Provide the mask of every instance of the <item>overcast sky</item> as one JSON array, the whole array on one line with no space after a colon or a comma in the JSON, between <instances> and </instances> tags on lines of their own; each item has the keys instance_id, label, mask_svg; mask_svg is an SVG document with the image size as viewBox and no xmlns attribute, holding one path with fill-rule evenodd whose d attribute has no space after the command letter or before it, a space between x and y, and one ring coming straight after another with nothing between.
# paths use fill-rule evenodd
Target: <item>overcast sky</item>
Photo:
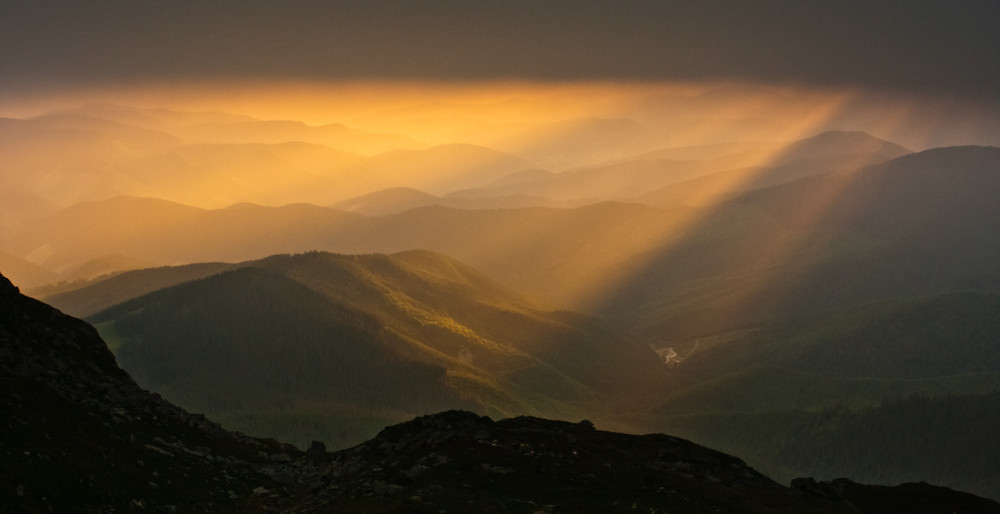
<instances>
[{"instance_id":1,"label":"overcast sky","mask_svg":"<svg viewBox=\"0 0 1000 514\"><path fill-rule=\"evenodd\" d=\"M997 98L1000 85L1000 0L807 1L697 0L600 1L590 0L416 1L195 0L51 1L3 0L0 4L0 94L33 88L130 84L167 79L417 79L662 80L745 79L831 85L860 85Z\"/></svg>"}]
</instances>

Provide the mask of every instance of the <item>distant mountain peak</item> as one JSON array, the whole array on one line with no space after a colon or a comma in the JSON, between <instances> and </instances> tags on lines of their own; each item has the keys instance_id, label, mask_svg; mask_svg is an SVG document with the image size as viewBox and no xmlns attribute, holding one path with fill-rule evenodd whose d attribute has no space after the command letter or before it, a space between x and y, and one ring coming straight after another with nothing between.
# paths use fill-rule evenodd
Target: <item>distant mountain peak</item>
<instances>
[{"instance_id":1,"label":"distant mountain peak","mask_svg":"<svg viewBox=\"0 0 1000 514\"><path fill-rule=\"evenodd\" d=\"M813 136L801 139L797 142L801 144L811 142L838 142L853 143L876 142L884 144L894 145L896 144L874 136L867 132L858 130L829 130L818 133Z\"/></svg>"},{"instance_id":2,"label":"distant mountain peak","mask_svg":"<svg viewBox=\"0 0 1000 514\"><path fill-rule=\"evenodd\" d=\"M862 131L851 131L835 130L822 132L813 136L792 143L782 151L780 161L787 162L808 159L820 159L847 156L854 154L880 154L885 159L895 158L910 153L910 150L891 142L880 139Z\"/></svg>"}]
</instances>

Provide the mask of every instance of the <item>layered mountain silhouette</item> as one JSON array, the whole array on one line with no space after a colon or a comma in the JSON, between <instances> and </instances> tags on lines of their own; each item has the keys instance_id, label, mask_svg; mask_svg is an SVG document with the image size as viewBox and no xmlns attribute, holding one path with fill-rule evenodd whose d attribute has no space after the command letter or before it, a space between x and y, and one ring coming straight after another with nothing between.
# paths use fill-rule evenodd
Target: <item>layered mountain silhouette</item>
<instances>
[{"instance_id":1,"label":"layered mountain silhouette","mask_svg":"<svg viewBox=\"0 0 1000 514\"><path fill-rule=\"evenodd\" d=\"M479 198L517 194L569 201L597 201L637 199L642 202L660 206L697 205L718 201L719 197L778 184L809 175L851 171L910 153L905 148L860 132L827 132L789 144L764 143L694 148L678 148L644 154L638 157L595 166L588 166L537 179L453 193L461 197Z\"/></svg>"},{"instance_id":2,"label":"layered mountain silhouette","mask_svg":"<svg viewBox=\"0 0 1000 514\"><path fill-rule=\"evenodd\" d=\"M807 176L850 172L911 153L901 146L875 138L860 132L827 132L786 146L756 149L724 159L730 161L739 158L741 167L725 171L718 171L674 184L640 195L636 200L652 205L699 205L717 203L746 191L777 185ZM714 162L716 168L725 168L718 162Z\"/></svg>"},{"instance_id":3,"label":"layered mountain silhouette","mask_svg":"<svg viewBox=\"0 0 1000 514\"><path fill-rule=\"evenodd\" d=\"M410 188L389 188L335 203L330 206L335 209L372 216L395 214L421 207L436 206L471 210L510 209L532 207L572 207L576 204L551 200L545 198L520 195L480 198L464 198L460 196L437 196Z\"/></svg>"},{"instance_id":4,"label":"layered mountain silhouette","mask_svg":"<svg viewBox=\"0 0 1000 514\"><path fill-rule=\"evenodd\" d=\"M759 288L766 302L748 302L761 311L729 314L733 325L768 316L784 304L814 307L903 294L916 294L970 287L989 287L996 280L994 235L997 148L958 147L911 154L852 173L811 177L753 192L711 208L665 210L631 204L607 203L569 209L535 208L467 211L431 206L375 218L302 204L280 207L240 206L226 209L202 210L156 200L123 198L74 206L30 225L7 242L7 252L63 274L86 262L110 254L130 255L144 262L163 265L211 261L239 261L277 253L322 250L350 253L391 252L422 248L439 251L474 266L508 286L550 305L603 314L635 326L647 326L644 316L652 317L649 332L672 322L671 297L690 290L694 304L683 299L691 330L713 330L696 319L738 307ZM714 295L731 290L720 304ZM622 274L635 277L634 283L618 279ZM904 227L911 234L899 238ZM783 296L782 304L769 306Z\"/></svg>"},{"instance_id":5,"label":"layered mountain silhouette","mask_svg":"<svg viewBox=\"0 0 1000 514\"><path fill-rule=\"evenodd\" d=\"M985 442L1000 426L996 412L1000 382L1000 350L995 343L1000 335L1000 298L994 293L961 292L867 304L805 314L755 327L691 340L669 348L673 376L681 383L651 412L662 421L655 426L743 456L774 477L789 478L804 468L826 477L850 467L853 476L867 481L906 480L918 476L996 497L1000 446ZM936 441L917 456L910 451L921 441Z\"/></svg>"},{"instance_id":6,"label":"layered mountain silhouette","mask_svg":"<svg viewBox=\"0 0 1000 514\"><path fill-rule=\"evenodd\" d=\"M482 511L725 511L861 512L976 511L978 505L922 481L1000 499L998 310L1000 290L1000 148L967 146L912 151L855 128L922 147L930 140L988 141L991 128L972 115L946 136L918 113L874 124L885 104L738 88L661 97L627 96L586 108L568 100L575 93L484 102L471 96L372 112L341 103L340 122L318 125L229 114L96 105L0 122L0 270L35 297L92 322L134 381L118 369L92 328L21 296L4 281L3 348L4 412L16 413L3 428L5 502L16 511L67 510L75 497L91 511L470 511L469 500ZM314 444L309 458L293 447L227 432L214 423L306 447L316 439L343 451L330 455ZM743 462L669 436L627 436L542 418L569 419L621 432L673 434L739 457ZM140 385L208 418L192 415L142 391ZM865 482L910 485L877 489L836 478Z\"/></svg>"},{"instance_id":7,"label":"layered mountain silhouette","mask_svg":"<svg viewBox=\"0 0 1000 514\"><path fill-rule=\"evenodd\" d=\"M845 480L825 482L799 478L790 489L774 482L733 457L666 435L633 436L595 430L591 422L568 423L527 417L496 421L467 412L450 411L387 428L369 442L331 455L317 442L304 453L291 446L225 431L201 416L191 414L140 388L121 370L92 327L21 294L6 278L0 277L0 378L4 382L3 409L10 414L2 426L0 475L7 485L0 493L4 507L20 512L71 511L90 512L149 510L197 512L313 512L333 509L345 512L400 512L449 511L516 512L540 507L557 512L626 512L638 509L682 509L689 512L915 512L991 512L999 508L996 502L926 484L906 484L895 487L864 486Z\"/></svg>"},{"instance_id":8,"label":"layered mountain silhouette","mask_svg":"<svg viewBox=\"0 0 1000 514\"><path fill-rule=\"evenodd\" d=\"M184 113L173 111L116 108L112 106L94 106L27 119L0 119L0 149L5 157L0 186L62 206L123 195L160 198L201 207L217 208L243 202L277 205L299 202L327 204L390 187L414 187L440 193L483 185L505 175L531 167L525 160L484 147L466 144L428 145L400 135L357 133L341 125L310 126L301 122L248 120L218 113Z\"/></svg>"},{"instance_id":9,"label":"layered mountain silhouette","mask_svg":"<svg viewBox=\"0 0 1000 514\"><path fill-rule=\"evenodd\" d=\"M61 310L76 316L86 317L112 306L154 291L237 268L239 264L229 263L199 263L187 265L168 267L146 268L102 275L93 279L52 284L37 290L40 296L44 296L51 305L56 306Z\"/></svg>"},{"instance_id":10,"label":"layered mountain silhouette","mask_svg":"<svg viewBox=\"0 0 1000 514\"><path fill-rule=\"evenodd\" d=\"M208 111L181 111L158 108L138 108L107 104L90 104L78 108L59 111L52 114L74 114L92 117L152 130L174 134L191 144L227 145L232 144L278 144L296 141L347 149L369 155L401 148L421 149L429 145L400 134L359 132L340 124L311 125L295 120L263 120L244 115Z\"/></svg>"},{"instance_id":11,"label":"layered mountain silhouette","mask_svg":"<svg viewBox=\"0 0 1000 514\"><path fill-rule=\"evenodd\" d=\"M130 255L155 265L176 264L210 261L238 261L285 252L303 252L317 249L348 253L395 252L422 247L460 258L515 288L536 297L566 299L593 276L607 275L614 267L637 253L657 247L668 233L684 221L684 215L632 204L601 204L574 209L540 208L466 211L433 206L376 218L303 204L278 207L239 205L225 209L202 210L160 200L123 197L101 202L84 203L62 211L20 233L9 242L9 252L28 256L46 267L73 276L72 270L81 264L109 254ZM621 226L635 227L635 231L615 230ZM566 304L560 300L549 304L559 306Z\"/></svg>"},{"instance_id":12,"label":"layered mountain silhouette","mask_svg":"<svg viewBox=\"0 0 1000 514\"><path fill-rule=\"evenodd\" d=\"M277 435L300 444L318 437L339 446L370 437L379 426L434 408L472 407L499 415L583 416L632 430L671 431L739 455L784 481L811 471L832 478L846 473L875 482L928 480L993 496L1000 448L987 442L1000 425L994 404L1000 383L1000 356L994 343L1000 335L1000 304L995 293L952 293L819 311L702 337L636 346L637 340L580 315L539 313L523 299L450 259L424 251L388 256L349 256L317 253L236 264L210 264L128 272L54 297L73 309L101 310L105 304L125 302L93 317L128 369L149 387L186 406L252 433ZM182 285L142 296L150 283ZM912 450L930 439L936 443L917 458Z\"/></svg>"},{"instance_id":13,"label":"layered mountain silhouette","mask_svg":"<svg viewBox=\"0 0 1000 514\"><path fill-rule=\"evenodd\" d=\"M998 291L996 256L1000 250L997 204L991 199L1000 188L1000 149L985 147L958 147L931 150L906 156L853 173L808 178L742 196L717 208L691 231L691 236L651 255L645 255L633 281L620 283L620 293L608 295L600 312L615 318L631 318L630 322L650 332L673 333L675 338L734 328L794 312L867 301L969 289ZM689 295L671 297L675 291L690 291ZM678 309L676 318L670 311L673 300ZM643 305L657 306L655 311L635 307Z\"/></svg>"},{"instance_id":14,"label":"layered mountain silhouette","mask_svg":"<svg viewBox=\"0 0 1000 514\"><path fill-rule=\"evenodd\" d=\"M395 150L374 156L365 164L368 170L394 184L401 184L436 194L442 194L458 189L470 188L489 183L507 175L533 167L531 163L515 156L480 146L467 144L448 144L436 146L423 150Z\"/></svg>"},{"instance_id":15,"label":"layered mountain silhouette","mask_svg":"<svg viewBox=\"0 0 1000 514\"><path fill-rule=\"evenodd\" d=\"M50 283L58 280L59 276L44 268L33 263L5 252L0 251L0 266L6 272L13 276L17 276L27 287L38 286Z\"/></svg>"},{"instance_id":16,"label":"layered mountain silhouette","mask_svg":"<svg viewBox=\"0 0 1000 514\"><path fill-rule=\"evenodd\" d=\"M534 122L493 122L469 120L465 130L456 115L434 122L444 105L436 104L419 114L379 115L417 130L436 127L453 133L435 138L438 143L429 144L402 134L358 130L342 124L308 125L300 121L259 119L218 112L187 112L96 104L25 119L0 119L0 149L5 158L0 185L63 207L119 195L156 197L206 208L218 208L241 202L275 205L302 202L324 205L392 187L408 187L439 195L465 190L462 196L539 196L551 201L613 200L639 197L674 182L709 173L752 166L779 166L770 157L777 151L805 157L823 169L865 164L898 155L899 148L868 136L824 136L801 143L754 143L737 154L720 146L713 151L671 151L654 158L651 152L665 144L659 130L625 118L586 117ZM502 177L541 167L555 171L548 180L502 185ZM804 170L801 158L798 173L817 173L817 169ZM493 107L489 116L504 117Z\"/></svg>"},{"instance_id":17,"label":"layered mountain silhouette","mask_svg":"<svg viewBox=\"0 0 1000 514\"><path fill-rule=\"evenodd\" d=\"M547 169L559 170L627 156L658 148L663 142L662 135L645 123L612 115L580 115L579 109L571 108L563 114L559 113L560 107L540 98L523 98L483 104L436 102L387 110L360 118L357 122L367 127L398 127L418 133L429 132L435 140L462 143L483 146L519 156Z\"/></svg>"}]
</instances>

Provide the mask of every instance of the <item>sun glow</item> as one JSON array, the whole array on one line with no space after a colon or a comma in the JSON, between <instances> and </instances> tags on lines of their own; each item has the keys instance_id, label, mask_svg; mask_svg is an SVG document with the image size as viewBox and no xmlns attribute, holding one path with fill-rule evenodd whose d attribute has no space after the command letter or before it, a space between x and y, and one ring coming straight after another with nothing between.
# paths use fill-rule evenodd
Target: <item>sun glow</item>
<instances>
[{"instance_id":1,"label":"sun glow","mask_svg":"<svg viewBox=\"0 0 1000 514\"><path fill-rule=\"evenodd\" d=\"M413 206L434 205L464 209L504 209L465 215L454 231L468 230L463 241L454 241L401 215L399 226L414 225L414 235L385 230L381 240L362 235L313 239L311 244L338 251L393 251L425 246L454 256L560 307L597 309L671 251L703 236L719 214L713 206L739 192L782 183L810 172L796 169L795 143L831 130L862 131L916 150L937 142L952 129L988 139L999 131L969 106L952 99L890 98L855 89L820 89L781 85L718 83L506 82L480 83L376 82L267 82L245 83L176 83L4 100L1 108L31 130L11 129L4 148L4 186L29 193L62 208L121 195L158 198L205 209L220 209L243 202L275 207L296 202L343 208L341 202L391 189L410 198L387 212L402 212ZM3 237L21 241L8 246L42 266L61 254L60 272L81 264L44 241L17 233L31 216L6 215ZM791 236L733 258L756 270L781 268L802 246ZM830 159L805 155L822 172L852 170L871 162L872 155L863 153ZM795 219L814 219L839 198L833 189L803 203ZM573 253L571 261L544 269L522 270L532 255L548 255L546 262L560 263L559 253ZM274 243L258 246L276 252L318 249ZM638 203L634 208L595 205L608 201ZM193 256L175 255L167 263L187 262ZM539 287L539 276L550 274L547 285ZM134 249L122 246L116 252L128 256ZM140 260L157 262L152 252Z\"/></svg>"}]
</instances>

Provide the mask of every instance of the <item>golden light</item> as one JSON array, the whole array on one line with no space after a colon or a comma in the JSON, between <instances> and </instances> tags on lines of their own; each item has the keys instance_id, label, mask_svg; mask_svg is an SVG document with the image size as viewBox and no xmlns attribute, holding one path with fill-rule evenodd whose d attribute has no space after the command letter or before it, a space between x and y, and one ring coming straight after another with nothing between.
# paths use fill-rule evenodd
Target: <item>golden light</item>
<instances>
[{"instance_id":1,"label":"golden light","mask_svg":"<svg viewBox=\"0 0 1000 514\"><path fill-rule=\"evenodd\" d=\"M540 167L565 180L590 167L627 161L682 162L699 181L676 186L686 195L675 202L646 208L624 227L601 219L620 210L591 206L574 211L552 210L541 226L519 226L514 213L464 246L435 248L488 270L503 270L515 286L537 286L526 276L521 278L512 255L575 251L570 265L551 270L560 285L545 292L555 306L587 309L599 305L622 284L645 271L662 255L700 233L717 215L711 204L754 185L784 158L788 144L828 130L861 130L916 150L939 141L949 128L965 133L977 131L989 139L995 126L958 100L882 96L851 89L813 89L789 85L693 83L539 82L353 82L319 82L167 83L4 101L3 113L22 117L104 101L140 109L172 109L187 114L168 119L155 110L127 120L141 125L142 138L116 140L111 147L78 145L67 161L92 163L85 175L66 170L67 182L33 182L29 173L22 185L57 198L63 207L75 202L80 191L92 191L91 200L120 195L154 196L189 205L215 209L242 202L276 206L299 201L324 205L391 187L411 187L441 196L456 189L481 186L513 173ZM739 258L756 269L778 268L801 248L794 238L780 239ZM561 200L570 206L607 200L637 201L614 193L607 182L596 182ZM817 219L842 193L833 189L811 199L795 216L800 220ZM576 216L592 225L588 236L575 241L552 241L552 235L568 231ZM36 151L18 163L34 170L50 157ZM154 144L160 136L178 139L174 144ZM90 175L108 182L87 182Z\"/></svg>"}]
</instances>

